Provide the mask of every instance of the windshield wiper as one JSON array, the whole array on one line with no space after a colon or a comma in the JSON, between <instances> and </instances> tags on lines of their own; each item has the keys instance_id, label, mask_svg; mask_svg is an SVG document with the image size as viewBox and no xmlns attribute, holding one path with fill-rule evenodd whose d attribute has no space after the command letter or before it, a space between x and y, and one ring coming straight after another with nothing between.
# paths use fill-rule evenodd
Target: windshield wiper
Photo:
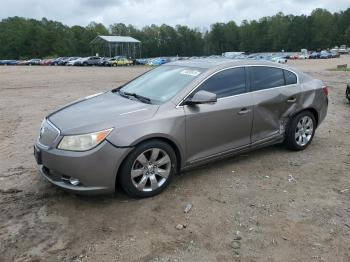
<instances>
[{"instance_id":1,"label":"windshield wiper","mask_svg":"<svg viewBox=\"0 0 350 262\"><path fill-rule=\"evenodd\" d=\"M152 104L151 99L147 97L142 96L135 93L128 92L124 92L120 90L118 90L119 94L124 97L130 97L130 96L135 98L142 102L150 104Z\"/></svg>"}]
</instances>

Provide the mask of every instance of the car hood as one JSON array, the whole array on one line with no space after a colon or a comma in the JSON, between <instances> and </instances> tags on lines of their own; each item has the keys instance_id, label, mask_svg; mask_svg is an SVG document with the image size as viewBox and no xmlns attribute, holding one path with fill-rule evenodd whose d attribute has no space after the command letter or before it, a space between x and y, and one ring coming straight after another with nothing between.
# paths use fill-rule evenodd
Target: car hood
<instances>
[{"instance_id":1,"label":"car hood","mask_svg":"<svg viewBox=\"0 0 350 262\"><path fill-rule=\"evenodd\" d=\"M62 135L68 135L89 133L113 127L116 128L130 124L139 121L143 121L153 117L160 106L148 104L122 97L118 94L110 91L109 92L98 94L81 99L67 105L50 114L47 118L61 131Z\"/></svg>"}]
</instances>

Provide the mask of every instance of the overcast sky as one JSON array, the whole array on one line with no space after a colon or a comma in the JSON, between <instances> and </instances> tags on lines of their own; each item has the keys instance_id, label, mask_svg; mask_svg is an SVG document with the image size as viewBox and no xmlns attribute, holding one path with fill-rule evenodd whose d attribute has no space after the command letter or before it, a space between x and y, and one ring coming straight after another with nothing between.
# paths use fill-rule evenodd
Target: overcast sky
<instances>
[{"instance_id":1,"label":"overcast sky","mask_svg":"<svg viewBox=\"0 0 350 262\"><path fill-rule=\"evenodd\" d=\"M133 24L140 28L145 25L166 23L173 26L179 24L202 29L208 28L211 23L218 22L225 22L233 20L238 24L245 19L250 20L273 15L280 11L286 14L310 14L313 9L318 8L325 8L332 12L344 10L350 6L350 0L234 0L0 0L0 19L6 18L10 16L17 16L40 19L45 17L51 20L56 20L68 25L81 25L85 26L92 21L101 22L107 26L111 24L121 22L127 24Z\"/></svg>"}]
</instances>

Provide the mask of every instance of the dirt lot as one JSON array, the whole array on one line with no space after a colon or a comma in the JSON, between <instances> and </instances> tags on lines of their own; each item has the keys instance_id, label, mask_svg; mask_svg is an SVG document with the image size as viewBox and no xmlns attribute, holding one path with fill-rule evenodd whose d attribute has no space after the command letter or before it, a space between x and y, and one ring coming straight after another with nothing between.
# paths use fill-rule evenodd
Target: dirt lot
<instances>
[{"instance_id":1,"label":"dirt lot","mask_svg":"<svg viewBox=\"0 0 350 262\"><path fill-rule=\"evenodd\" d=\"M350 72L335 72L325 70L339 64L350 63L350 55L339 59L327 60L291 61L291 64L326 82L330 88L330 104L327 118L317 131L312 145L305 151L296 153L288 151L282 146L274 146L221 161L176 177L171 186L159 196L149 199L137 200L131 199L120 193L111 196L93 197L82 197L66 193L52 186L38 175L32 152L32 145L37 135L40 122L50 111L77 98L110 89L147 70L143 67L133 68L78 68L56 67L0 67L0 261L338 261L350 261L350 106L344 97L346 79L350 79ZM187 203L194 205L188 214L183 212ZM179 230L175 228L177 224L185 224L186 228Z\"/></svg>"}]
</instances>

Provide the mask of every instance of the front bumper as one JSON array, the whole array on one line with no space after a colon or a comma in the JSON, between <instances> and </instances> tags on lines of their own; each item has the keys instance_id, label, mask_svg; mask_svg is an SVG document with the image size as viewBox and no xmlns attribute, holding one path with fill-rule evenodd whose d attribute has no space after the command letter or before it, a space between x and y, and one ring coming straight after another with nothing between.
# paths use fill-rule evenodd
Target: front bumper
<instances>
[{"instance_id":1,"label":"front bumper","mask_svg":"<svg viewBox=\"0 0 350 262\"><path fill-rule=\"evenodd\" d=\"M44 148L38 143L34 145L35 149L40 155L40 160L36 157L40 173L44 177L51 183L63 189L80 194L105 194L115 192L116 177L119 167L126 156L133 148L120 148L113 145L107 141L103 141L99 146L91 150L83 152L77 152L60 150L56 148ZM79 185L74 185L70 183L70 178L79 180Z\"/></svg>"}]
</instances>

